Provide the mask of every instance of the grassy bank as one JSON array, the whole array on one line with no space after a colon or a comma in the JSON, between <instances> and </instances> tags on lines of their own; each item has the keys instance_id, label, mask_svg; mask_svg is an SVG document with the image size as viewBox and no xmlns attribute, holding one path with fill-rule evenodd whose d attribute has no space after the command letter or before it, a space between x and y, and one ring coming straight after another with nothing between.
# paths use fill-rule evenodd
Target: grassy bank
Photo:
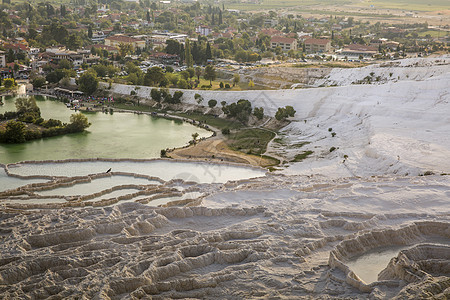
<instances>
[{"instance_id":1,"label":"grassy bank","mask_svg":"<svg viewBox=\"0 0 450 300\"><path fill-rule=\"evenodd\" d=\"M232 134L231 133L227 142L231 149L238 151L243 152L247 154L260 155L266 152L267 146L270 141L275 137L275 133L267 130L256 128L250 129L243 129Z\"/></svg>"}]
</instances>

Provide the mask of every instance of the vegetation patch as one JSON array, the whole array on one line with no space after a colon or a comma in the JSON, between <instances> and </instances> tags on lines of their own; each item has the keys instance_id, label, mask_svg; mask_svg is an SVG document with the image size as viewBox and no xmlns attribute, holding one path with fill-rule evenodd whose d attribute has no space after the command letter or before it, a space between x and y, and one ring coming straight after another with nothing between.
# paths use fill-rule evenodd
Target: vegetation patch
<instances>
[{"instance_id":1,"label":"vegetation patch","mask_svg":"<svg viewBox=\"0 0 450 300\"><path fill-rule=\"evenodd\" d=\"M229 139L227 142L232 149L243 152L248 154L259 155L264 154L267 148L267 144L275 137L275 133L267 130L259 129L244 129L237 132L238 133L231 134Z\"/></svg>"},{"instance_id":2,"label":"vegetation patch","mask_svg":"<svg viewBox=\"0 0 450 300\"><path fill-rule=\"evenodd\" d=\"M308 150L296 155L293 160L290 161L293 162L298 162L302 161L308 157L312 154L313 154L313 151Z\"/></svg>"},{"instance_id":3,"label":"vegetation patch","mask_svg":"<svg viewBox=\"0 0 450 300\"><path fill-rule=\"evenodd\" d=\"M232 120L223 119L211 114L204 114L200 112L193 112L185 113L177 112L172 114L182 117L187 118L204 123L208 125L219 129L223 129L227 128L231 130L236 129L242 128L244 126L240 123Z\"/></svg>"},{"instance_id":4,"label":"vegetation patch","mask_svg":"<svg viewBox=\"0 0 450 300\"><path fill-rule=\"evenodd\" d=\"M289 146L290 149L296 149L301 148L306 145L311 143L309 142L299 142L301 143L297 143Z\"/></svg>"}]
</instances>

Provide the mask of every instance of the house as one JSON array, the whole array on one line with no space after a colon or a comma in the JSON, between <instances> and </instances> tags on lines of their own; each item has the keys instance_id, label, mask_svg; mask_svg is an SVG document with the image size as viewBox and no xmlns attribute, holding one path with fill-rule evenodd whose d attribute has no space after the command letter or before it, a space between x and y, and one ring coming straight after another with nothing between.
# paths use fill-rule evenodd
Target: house
<instances>
[{"instance_id":1,"label":"house","mask_svg":"<svg viewBox=\"0 0 450 300\"><path fill-rule=\"evenodd\" d=\"M91 37L92 42L97 43L102 42L106 39L107 35L102 31L98 31L98 32L93 33L92 38Z\"/></svg>"},{"instance_id":2,"label":"house","mask_svg":"<svg viewBox=\"0 0 450 300\"><path fill-rule=\"evenodd\" d=\"M85 48L90 49L95 48L97 50L106 50L108 52L116 54L118 53L118 49L116 47L104 45L105 44L96 44L88 46Z\"/></svg>"},{"instance_id":3,"label":"house","mask_svg":"<svg viewBox=\"0 0 450 300\"><path fill-rule=\"evenodd\" d=\"M330 51L331 49L331 40L327 39L322 39L308 38L310 39L305 39L304 43L305 47L305 52L310 53L326 53Z\"/></svg>"},{"instance_id":4,"label":"house","mask_svg":"<svg viewBox=\"0 0 450 300\"><path fill-rule=\"evenodd\" d=\"M11 49L14 53L15 54L22 52L27 53L27 55L29 50L30 50L28 46L22 43L16 42L18 43L8 43L4 45L5 50L9 50Z\"/></svg>"},{"instance_id":5,"label":"house","mask_svg":"<svg viewBox=\"0 0 450 300\"><path fill-rule=\"evenodd\" d=\"M160 52L156 52L151 55L150 56L151 59L162 63L168 64L172 64L179 61L179 56L174 54L169 54Z\"/></svg>"},{"instance_id":6,"label":"house","mask_svg":"<svg viewBox=\"0 0 450 300\"><path fill-rule=\"evenodd\" d=\"M116 35L105 38L105 45L114 47L118 48L120 44L130 44L133 48L134 49L141 49L145 48L146 44L145 40L135 38L123 35Z\"/></svg>"},{"instance_id":7,"label":"house","mask_svg":"<svg viewBox=\"0 0 450 300\"><path fill-rule=\"evenodd\" d=\"M392 41L387 41L385 44L386 48L392 50L398 50L400 45L398 42Z\"/></svg>"},{"instance_id":8,"label":"house","mask_svg":"<svg viewBox=\"0 0 450 300\"><path fill-rule=\"evenodd\" d=\"M212 33L212 29L210 27L201 25L202 26L197 27L196 29L196 33L200 34L201 35L207 36Z\"/></svg>"},{"instance_id":9,"label":"house","mask_svg":"<svg viewBox=\"0 0 450 300\"><path fill-rule=\"evenodd\" d=\"M384 45L386 43L387 39L383 38L378 38L380 39L375 39L371 40L369 44L371 45L369 46L380 47L382 45Z\"/></svg>"},{"instance_id":10,"label":"house","mask_svg":"<svg viewBox=\"0 0 450 300\"><path fill-rule=\"evenodd\" d=\"M297 36L301 42L303 42L307 39L311 38L312 37L312 33L305 32L301 31L303 32L297 32Z\"/></svg>"},{"instance_id":11,"label":"house","mask_svg":"<svg viewBox=\"0 0 450 300\"><path fill-rule=\"evenodd\" d=\"M342 49L341 54L341 55L349 57L361 57L366 58L371 57L376 54L378 53L378 48L375 46L371 46L356 44L352 44L347 46L346 46Z\"/></svg>"},{"instance_id":12,"label":"house","mask_svg":"<svg viewBox=\"0 0 450 300\"><path fill-rule=\"evenodd\" d=\"M260 33L263 34L270 36L282 35L282 32L273 28L263 28L265 29L261 29Z\"/></svg>"},{"instance_id":13,"label":"house","mask_svg":"<svg viewBox=\"0 0 450 300\"><path fill-rule=\"evenodd\" d=\"M4 68L6 65L6 52L2 51L0 51L0 68Z\"/></svg>"},{"instance_id":14,"label":"house","mask_svg":"<svg viewBox=\"0 0 450 300\"><path fill-rule=\"evenodd\" d=\"M273 27L277 25L278 25L278 20L276 19L265 19L264 22L264 26L268 26Z\"/></svg>"},{"instance_id":15,"label":"house","mask_svg":"<svg viewBox=\"0 0 450 300\"><path fill-rule=\"evenodd\" d=\"M274 49L278 47L282 47L280 48L284 51L294 50L297 50L297 40L294 38L290 38L278 36L273 36L271 39L271 48Z\"/></svg>"}]
</instances>

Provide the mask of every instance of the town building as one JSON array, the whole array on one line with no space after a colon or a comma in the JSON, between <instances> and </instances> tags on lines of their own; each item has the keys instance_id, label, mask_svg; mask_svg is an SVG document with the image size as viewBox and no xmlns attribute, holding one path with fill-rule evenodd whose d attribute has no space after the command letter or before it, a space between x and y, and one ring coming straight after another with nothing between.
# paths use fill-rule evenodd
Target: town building
<instances>
[{"instance_id":1,"label":"town building","mask_svg":"<svg viewBox=\"0 0 450 300\"><path fill-rule=\"evenodd\" d=\"M4 68L6 65L6 52L2 51L0 51L0 68Z\"/></svg>"},{"instance_id":2,"label":"town building","mask_svg":"<svg viewBox=\"0 0 450 300\"><path fill-rule=\"evenodd\" d=\"M297 50L297 41L295 38L291 38L276 36L275 36L271 38L271 48L274 49L278 47L282 47L280 48L284 51L294 50Z\"/></svg>"},{"instance_id":3,"label":"town building","mask_svg":"<svg viewBox=\"0 0 450 300\"><path fill-rule=\"evenodd\" d=\"M207 36L212 33L212 29L210 27L201 25L196 28L196 33L197 33L201 35Z\"/></svg>"},{"instance_id":4,"label":"town building","mask_svg":"<svg viewBox=\"0 0 450 300\"><path fill-rule=\"evenodd\" d=\"M331 49L331 41L328 39L321 39L309 38L304 41L305 48L305 52L308 53L326 53L330 51Z\"/></svg>"},{"instance_id":5,"label":"town building","mask_svg":"<svg viewBox=\"0 0 450 300\"><path fill-rule=\"evenodd\" d=\"M116 35L105 38L105 45L114 47L118 48L120 44L130 44L133 48L134 49L141 49L145 48L146 44L145 40L135 38L123 35Z\"/></svg>"},{"instance_id":6,"label":"town building","mask_svg":"<svg viewBox=\"0 0 450 300\"><path fill-rule=\"evenodd\" d=\"M358 57L369 58L378 53L378 49L376 46L372 46L357 44L352 44L347 46L346 46L342 49L341 54L342 56L353 57Z\"/></svg>"},{"instance_id":7,"label":"town building","mask_svg":"<svg viewBox=\"0 0 450 300\"><path fill-rule=\"evenodd\" d=\"M91 40L92 42L97 43L102 42L106 39L107 35L102 31L98 31L98 32L93 33Z\"/></svg>"}]
</instances>

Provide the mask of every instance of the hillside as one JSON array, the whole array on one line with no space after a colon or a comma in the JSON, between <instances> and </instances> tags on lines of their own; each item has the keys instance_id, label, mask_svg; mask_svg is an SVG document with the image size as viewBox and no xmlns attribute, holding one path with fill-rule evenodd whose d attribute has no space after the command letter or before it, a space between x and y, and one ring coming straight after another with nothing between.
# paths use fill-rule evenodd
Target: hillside
<instances>
[{"instance_id":1,"label":"hillside","mask_svg":"<svg viewBox=\"0 0 450 300\"><path fill-rule=\"evenodd\" d=\"M211 99L231 103L241 99L248 99L254 107L263 107L266 115L274 116L277 108L289 105L293 106L296 112L291 124L281 130L280 135L270 146L268 152L285 157L286 161L292 161L297 154L313 150L313 155L299 163L288 164L288 172L295 174L321 174L329 176L366 176L386 174L418 175L427 171L438 173L450 173L450 162L444 158L450 157L450 103L450 56L440 58L408 59L360 68L346 69L335 69L326 77L317 81L314 85L334 85L328 87L288 90L228 92L220 91L200 91L184 90L183 102L193 106L197 104L193 94L202 94L205 104ZM117 93L129 95L134 86L115 85L112 90ZM141 87L138 91L139 96L148 97L151 87ZM330 153L330 148L335 146L336 150ZM359 85L354 83L358 81L365 81ZM364 80L368 76L374 80ZM307 144L299 149L300 144Z\"/></svg>"}]
</instances>

